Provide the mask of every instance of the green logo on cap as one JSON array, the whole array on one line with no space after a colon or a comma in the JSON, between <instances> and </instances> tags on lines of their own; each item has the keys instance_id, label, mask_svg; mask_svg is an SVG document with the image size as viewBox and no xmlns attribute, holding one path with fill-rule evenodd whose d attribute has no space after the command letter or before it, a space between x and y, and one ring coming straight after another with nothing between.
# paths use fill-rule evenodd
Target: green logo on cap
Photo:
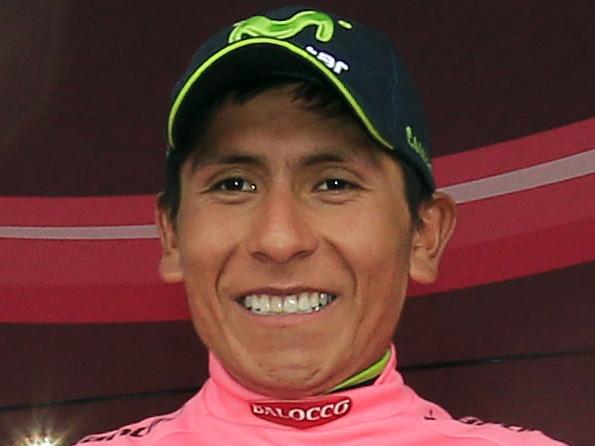
<instances>
[{"instance_id":1,"label":"green logo on cap","mask_svg":"<svg viewBox=\"0 0 595 446\"><path fill-rule=\"evenodd\" d=\"M417 139L413 132L413 130L410 126L406 126L405 131L408 145L418 154L431 170L431 163L428 157L425 149L421 143Z\"/></svg>"},{"instance_id":2,"label":"green logo on cap","mask_svg":"<svg viewBox=\"0 0 595 446\"><path fill-rule=\"evenodd\" d=\"M285 20L276 20L263 16L254 16L235 24L233 31L229 34L228 43L236 42L248 37L269 37L279 39L288 39L298 34L305 28L309 26L316 26L316 39L321 42L328 42L332 39L334 32L334 24L332 18L327 14L317 11L310 10L300 12ZM340 24L347 28L348 22L346 25Z\"/></svg>"}]
</instances>

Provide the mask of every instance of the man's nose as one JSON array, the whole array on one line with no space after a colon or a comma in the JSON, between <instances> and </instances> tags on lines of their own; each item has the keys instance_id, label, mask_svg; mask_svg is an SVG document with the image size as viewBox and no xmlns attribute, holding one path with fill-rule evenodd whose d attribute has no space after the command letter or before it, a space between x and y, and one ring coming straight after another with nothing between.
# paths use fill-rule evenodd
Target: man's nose
<instances>
[{"instance_id":1,"label":"man's nose","mask_svg":"<svg viewBox=\"0 0 595 446\"><path fill-rule=\"evenodd\" d=\"M310 256L316 249L318 244L318 240L314 232L303 205L296 198L290 191L284 192L269 192L257 208L255 218L251 221L252 226L249 237L248 246L251 255L260 261L267 262L286 263L294 259Z\"/></svg>"}]
</instances>

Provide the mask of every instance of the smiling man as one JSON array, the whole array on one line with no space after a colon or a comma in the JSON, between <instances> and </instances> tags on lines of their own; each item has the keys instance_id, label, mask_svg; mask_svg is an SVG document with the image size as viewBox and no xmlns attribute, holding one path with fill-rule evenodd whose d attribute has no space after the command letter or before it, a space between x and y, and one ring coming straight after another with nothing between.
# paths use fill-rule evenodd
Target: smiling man
<instances>
[{"instance_id":1,"label":"smiling man","mask_svg":"<svg viewBox=\"0 0 595 446\"><path fill-rule=\"evenodd\" d=\"M432 281L439 254L452 226L453 206L448 197L438 194L420 208L422 225L412 221L404 191L404 175L398 164L374 143L346 109L334 117L324 110L314 110L296 94L301 84L289 82L273 86L244 102L234 101L234 94L227 96L212 115L198 141L193 141L191 159L182 166L179 209L175 215L164 199L160 218L165 250L161 266L162 277L170 281L184 281L197 331L209 348L238 382L263 394L283 398L300 398L324 393L381 358L387 350L401 310L409 274L422 281Z\"/></svg>"},{"instance_id":2,"label":"smiling man","mask_svg":"<svg viewBox=\"0 0 595 446\"><path fill-rule=\"evenodd\" d=\"M168 119L167 185L160 197L157 213L163 248L160 272L165 281L184 283L196 331L210 351L210 377L198 394L176 413L146 420L106 434L89 436L80 443L110 442L119 445L321 444L326 445L560 445L535 431L512 430L493 424L467 424L452 419L446 411L414 394L395 369L396 359L392 340L402 309L409 279L426 284L436 279L441 254L456 224L453 199L435 190L422 111L411 81L388 40L381 34L326 13L300 8L286 8L242 21L212 37L197 53L175 90Z\"/></svg>"}]
</instances>

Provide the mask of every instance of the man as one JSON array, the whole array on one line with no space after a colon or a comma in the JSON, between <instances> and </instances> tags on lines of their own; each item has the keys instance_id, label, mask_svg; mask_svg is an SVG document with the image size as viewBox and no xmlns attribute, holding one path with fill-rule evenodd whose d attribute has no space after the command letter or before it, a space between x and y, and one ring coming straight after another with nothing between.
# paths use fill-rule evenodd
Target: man
<instances>
[{"instance_id":1,"label":"man","mask_svg":"<svg viewBox=\"0 0 595 446\"><path fill-rule=\"evenodd\" d=\"M195 328L210 352L210 378L198 394L176 413L148 419L106 434L89 436L79 443L124 445L297 444L354 445L561 445L534 431L511 430L492 424L470 425L452 419L443 409L416 396L395 370L396 354L391 342L404 302L408 279L427 284L436 278L441 254L454 228L456 211L452 198L435 190L423 115L413 85L388 40L376 32L320 11L291 7L243 20L211 38L197 53L175 90L167 124L168 152L166 190L160 195L157 216L163 247L160 272L166 282L184 282Z\"/></svg>"}]
</instances>

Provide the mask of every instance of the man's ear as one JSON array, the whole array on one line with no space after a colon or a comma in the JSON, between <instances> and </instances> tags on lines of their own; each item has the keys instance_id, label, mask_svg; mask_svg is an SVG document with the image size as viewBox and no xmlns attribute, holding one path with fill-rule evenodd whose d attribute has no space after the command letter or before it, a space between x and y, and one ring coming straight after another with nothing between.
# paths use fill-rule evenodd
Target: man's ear
<instances>
[{"instance_id":1,"label":"man's ear","mask_svg":"<svg viewBox=\"0 0 595 446\"><path fill-rule=\"evenodd\" d=\"M430 200L420 206L419 213L420 222L413 230L412 243L410 257L410 268L409 273L412 280L424 284L431 283L437 278L440 259L446 245L455 227L456 221L456 205L450 196L441 192L435 192Z\"/></svg>"},{"instance_id":2,"label":"man's ear","mask_svg":"<svg viewBox=\"0 0 595 446\"><path fill-rule=\"evenodd\" d=\"M159 265L159 271L160 275L165 282L172 283L183 281L183 273L175 225L171 218L170 209L163 203L162 194L157 195L157 203L155 213L156 224L159 231L162 248L162 256Z\"/></svg>"}]
</instances>

